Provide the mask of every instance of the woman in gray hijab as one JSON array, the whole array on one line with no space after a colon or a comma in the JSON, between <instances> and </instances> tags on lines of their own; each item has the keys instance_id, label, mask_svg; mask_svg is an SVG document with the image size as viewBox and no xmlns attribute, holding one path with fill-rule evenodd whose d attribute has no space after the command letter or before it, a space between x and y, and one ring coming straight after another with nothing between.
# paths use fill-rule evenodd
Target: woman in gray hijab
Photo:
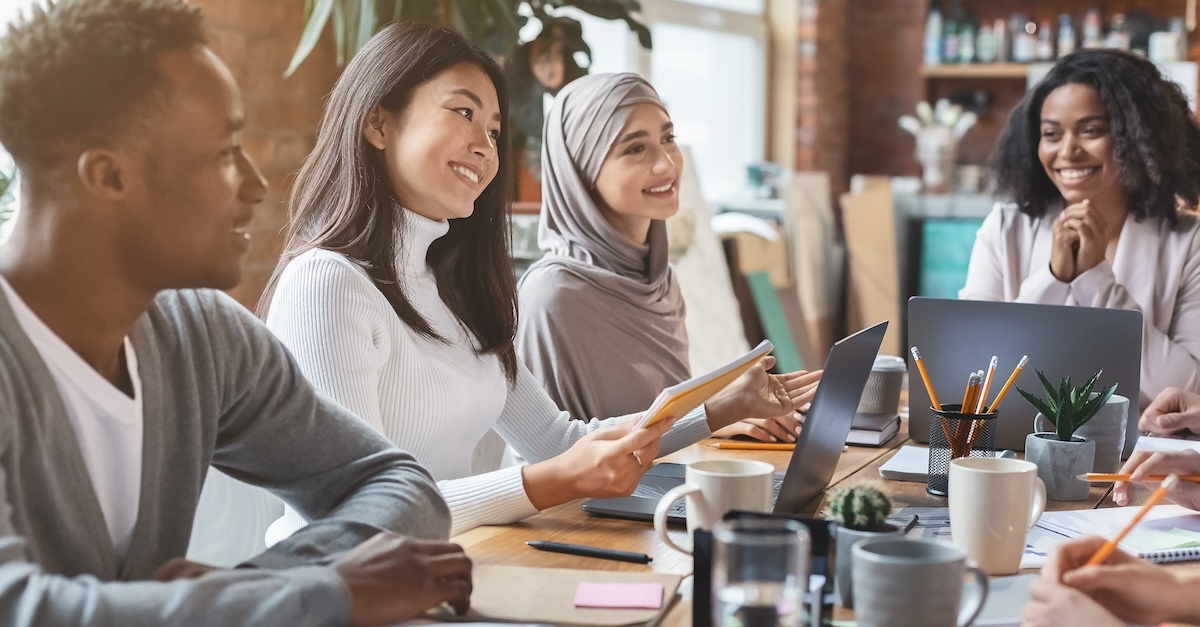
<instances>
[{"instance_id":1,"label":"woman in gray hijab","mask_svg":"<svg viewBox=\"0 0 1200 627\"><path fill-rule=\"evenodd\" d=\"M519 355L557 403L577 418L627 414L648 407L662 389L690 377L684 301L669 262L665 220L679 210L678 187L683 164L669 115L654 89L637 74L591 74L569 83L557 96L546 121L542 156L543 194L538 243L547 254L527 271L519 286L520 315L516 344ZM761 388L752 381L776 376L790 388L805 386L804 404L810 399L821 373L766 374L772 362L766 361L729 389L726 397L745 397L729 406L739 422L717 432L717 436L743 434L769 441L794 441L800 424L792 415L763 417L764 405L737 390Z\"/></svg>"}]
</instances>

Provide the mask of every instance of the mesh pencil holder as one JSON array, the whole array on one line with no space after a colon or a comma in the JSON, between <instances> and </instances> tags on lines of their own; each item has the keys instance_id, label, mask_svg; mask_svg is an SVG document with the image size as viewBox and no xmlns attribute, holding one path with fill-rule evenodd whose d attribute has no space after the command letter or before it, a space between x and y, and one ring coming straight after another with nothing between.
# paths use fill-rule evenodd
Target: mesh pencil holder
<instances>
[{"instance_id":1,"label":"mesh pencil holder","mask_svg":"<svg viewBox=\"0 0 1200 627\"><path fill-rule=\"evenodd\" d=\"M994 457L999 413L971 414L960 414L961 404L944 405L942 410L931 409L933 416L930 424L929 457L927 492L937 496L948 496L948 471L951 460L963 457Z\"/></svg>"}]
</instances>

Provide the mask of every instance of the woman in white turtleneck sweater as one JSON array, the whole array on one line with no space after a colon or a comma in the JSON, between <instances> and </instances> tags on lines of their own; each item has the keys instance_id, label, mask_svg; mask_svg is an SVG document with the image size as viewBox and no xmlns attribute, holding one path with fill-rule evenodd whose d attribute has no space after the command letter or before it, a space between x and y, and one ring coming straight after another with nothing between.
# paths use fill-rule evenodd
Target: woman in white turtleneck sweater
<instances>
[{"instance_id":1,"label":"woman in white turtleneck sweater","mask_svg":"<svg viewBox=\"0 0 1200 627\"><path fill-rule=\"evenodd\" d=\"M514 354L515 282L508 256L507 187L511 166L504 125L508 112L503 74L490 57L453 32L426 25L404 25L382 31L355 56L331 93L314 150L299 173L289 201L290 230L283 256L263 299L267 324L283 340L313 383L406 449L430 470L451 507L454 535L482 524L509 523L578 497L628 495L660 451L675 451L738 419L790 413L811 398L812 386L798 377L768 375L762 365L705 405L677 420L635 430L632 421L573 420L558 409ZM481 438L493 427L530 465L492 470L472 467L472 454ZM272 538L282 537L304 523L291 511L272 528Z\"/></svg>"}]
</instances>

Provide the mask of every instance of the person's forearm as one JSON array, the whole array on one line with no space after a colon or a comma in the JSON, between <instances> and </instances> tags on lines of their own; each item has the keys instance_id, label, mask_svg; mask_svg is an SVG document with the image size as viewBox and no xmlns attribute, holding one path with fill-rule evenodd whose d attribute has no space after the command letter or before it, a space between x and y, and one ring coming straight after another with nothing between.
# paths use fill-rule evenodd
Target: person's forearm
<instances>
[{"instance_id":1,"label":"person's forearm","mask_svg":"<svg viewBox=\"0 0 1200 627\"><path fill-rule=\"evenodd\" d=\"M586 496L577 492L575 482L565 468L563 468L556 457L549 460L526 466L521 470L527 498L539 510L544 510L569 501Z\"/></svg>"},{"instance_id":2,"label":"person's forearm","mask_svg":"<svg viewBox=\"0 0 1200 627\"><path fill-rule=\"evenodd\" d=\"M729 393L728 388L710 398L704 405L710 431L715 432L746 417L739 398L735 394Z\"/></svg>"}]
</instances>

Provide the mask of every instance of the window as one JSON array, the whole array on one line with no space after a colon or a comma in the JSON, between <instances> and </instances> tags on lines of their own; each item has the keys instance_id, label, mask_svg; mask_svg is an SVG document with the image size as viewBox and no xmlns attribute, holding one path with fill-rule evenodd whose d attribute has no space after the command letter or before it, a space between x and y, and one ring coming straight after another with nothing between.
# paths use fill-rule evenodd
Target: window
<instances>
[{"instance_id":1,"label":"window","mask_svg":"<svg viewBox=\"0 0 1200 627\"><path fill-rule=\"evenodd\" d=\"M766 26L762 0L657 0L643 3L642 21L651 28L655 48L648 52L640 48L624 23L600 19L572 9L563 9L558 13L581 21L584 37L594 52L591 73L633 71L645 76L657 89L671 113L681 145L690 146L705 197L711 201L735 196L745 188L747 164L765 158L766 86Z\"/></svg>"},{"instance_id":2,"label":"window","mask_svg":"<svg viewBox=\"0 0 1200 627\"><path fill-rule=\"evenodd\" d=\"M7 240L16 219L16 210L19 205L15 180L10 189L0 196L0 243ZM7 32L7 25L35 4L35 0L1 0L0 5L0 33ZM0 145L0 173L6 176L16 176L16 168L11 159L10 155Z\"/></svg>"}]
</instances>

